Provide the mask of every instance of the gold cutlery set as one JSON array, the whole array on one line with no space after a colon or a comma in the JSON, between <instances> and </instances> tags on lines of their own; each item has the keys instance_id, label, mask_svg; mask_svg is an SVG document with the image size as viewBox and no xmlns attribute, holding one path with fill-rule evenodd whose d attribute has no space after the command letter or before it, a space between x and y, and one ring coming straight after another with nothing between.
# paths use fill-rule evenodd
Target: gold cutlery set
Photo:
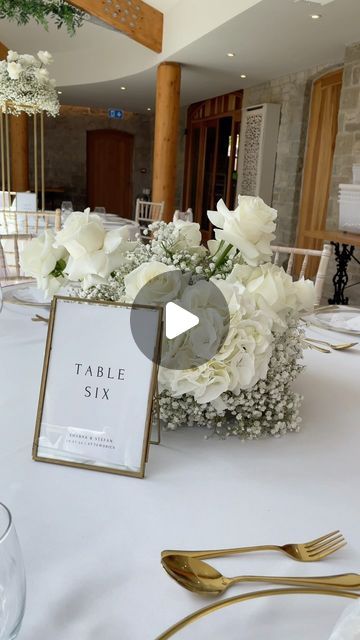
<instances>
[{"instance_id":1,"label":"gold cutlery set","mask_svg":"<svg viewBox=\"0 0 360 640\"><path fill-rule=\"evenodd\" d=\"M256 582L289 585L294 588L260 590L240 595L217 602L201 609L183 619L155 639L166 640L185 627L200 618L227 606L248 600L270 596L276 596L296 594L315 594L350 598L354 599L360 597L360 593L353 592L360 589L360 574L350 573L335 575L309 577L244 575L231 578L226 577L204 560L210 558L215 558L238 554L261 551L278 551L299 562L316 562L336 552L344 546L346 542L340 531L335 531L305 543L291 543L283 545L269 545L245 547L226 549L194 551L172 550L166 550L161 552L161 563L167 574L181 586L190 591L202 595L220 595L234 584L245 582Z\"/></svg>"},{"instance_id":2,"label":"gold cutlery set","mask_svg":"<svg viewBox=\"0 0 360 640\"><path fill-rule=\"evenodd\" d=\"M309 338L304 336L303 341L308 348L313 349L319 351L323 353L331 353L331 350L340 351L348 350L352 348L358 344L358 342L336 343L332 343L318 339Z\"/></svg>"}]
</instances>

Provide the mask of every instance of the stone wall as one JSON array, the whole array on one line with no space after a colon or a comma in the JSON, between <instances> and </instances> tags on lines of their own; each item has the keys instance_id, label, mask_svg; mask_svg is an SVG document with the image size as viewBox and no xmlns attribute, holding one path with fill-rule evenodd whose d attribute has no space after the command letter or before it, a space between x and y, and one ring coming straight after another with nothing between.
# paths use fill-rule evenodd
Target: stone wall
<instances>
[{"instance_id":1,"label":"stone wall","mask_svg":"<svg viewBox=\"0 0 360 640\"><path fill-rule=\"evenodd\" d=\"M87 206L86 197L86 131L96 129L115 129L134 134L133 196L135 201L136 197L141 193L143 188L151 189L154 130L154 116L126 113L124 120L110 120L106 110L83 107L63 106L58 118L45 118L45 151L46 183L47 187L64 187L64 194L59 196L53 203L57 206L63 200L71 200L75 208L81 210ZM187 107L183 107L180 112L179 134L177 160L176 198L175 207L181 209L185 152ZM33 167L32 122L30 128L30 179L33 186ZM146 173L141 172L145 169Z\"/></svg>"},{"instance_id":2,"label":"stone wall","mask_svg":"<svg viewBox=\"0 0 360 640\"><path fill-rule=\"evenodd\" d=\"M330 68L322 65L275 79L269 82L249 88L244 91L243 107L264 103L276 103L281 105L281 115L278 142L272 206L278 210L277 243L287 245L293 245L295 241L300 199L301 183L306 141L312 83L314 79Z\"/></svg>"},{"instance_id":3,"label":"stone wall","mask_svg":"<svg viewBox=\"0 0 360 640\"><path fill-rule=\"evenodd\" d=\"M360 163L360 42L347 47L345 53L343 83L340 101L338 129L334 154L333 169L328 214L327 228L338 229L339 206L338 201L338 184L343 183L353 183L352 168L353 163ZM353 260L348 267L349 285L354 285L360 281L360 266ZM347 294L352 304L360 305L360 286L349 287ZM335 269L334 259L330 269L330 274L325 287L325 298L332 292L331 275ZM360 249L355 249L355 256L360 260Z\"/></svg>"},{"instance_id":4,"label":"stone wall","mask_svg":"<svg viewBox=\"0 0 360 640\"><path fill-rule=\"evenodd\" d=\"M335 65L327 66L320 66L279 78L269 82L244 90L244 107L267 102L281 103L281 115L272 206L279 211L277 234L278 244L293 245L295 241L300 201L302 174L305 153L312 83L315 79L325 73L333 67L337 67L344 63L344 71L339 113L339 125L334 154L333 169L329 202L327 227L336 230L338 226L339 205L337 200L339 183L352 183L352 163L360 163L360 42L347 47L344 60ZM348 266L349 282L350 287L347 292L351 304L360 306L360 266L354 260ZM326 303L333 294L332 278L336 271L335 256L330 263L322 302ZM360 260L360 249L355 249L355 256Z\"/></svg>"},{"instance_id":5,"label":"stone wall","mask_svg":"<svg viewBox=\"0 0 360 640\"><path fill-rule=\"evenodd\" d=\"M110 120L106 110L78 107L68 107L64 106L57 118L49 117L45 119L45 153L46 187L64 187L64 194L59 196L59 200L71 200L75 208L81 210L87 206L86 193L86 131L97 129L115 129L134 134L133 185L133 192L134 202L137 195L141 193L143 188L151 188L152 151L153 143L153 127L154 119L152 115L142 115L126 113L124 120ZM30 132L30 166L31 184L33 184L33 165L32 126Z\"/></svg>"}]
</instances>

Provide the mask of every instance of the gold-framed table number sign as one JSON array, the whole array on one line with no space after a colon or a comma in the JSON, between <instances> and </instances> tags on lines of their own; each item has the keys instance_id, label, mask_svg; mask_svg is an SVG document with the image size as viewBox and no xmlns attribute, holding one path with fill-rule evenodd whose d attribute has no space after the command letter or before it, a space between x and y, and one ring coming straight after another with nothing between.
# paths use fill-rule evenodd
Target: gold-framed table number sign
<instances>
[{"instance_id":1,"label":"gold-framed table number sign","mask_svg":"<svg viewBox=\"0 0 360 640\"><path fill-rule=\"evenodd\" d=\"M137 477L144 477L151 432L153 402L157 387L157 372L161 343L162 308L154 306L130 305L112 302L54 296L51 307L33 447L33 460ZM131 331L131 314L136 314L136 325L143 328L147 343L146 354L137 346Z\"/></svg>"}]
</instances>

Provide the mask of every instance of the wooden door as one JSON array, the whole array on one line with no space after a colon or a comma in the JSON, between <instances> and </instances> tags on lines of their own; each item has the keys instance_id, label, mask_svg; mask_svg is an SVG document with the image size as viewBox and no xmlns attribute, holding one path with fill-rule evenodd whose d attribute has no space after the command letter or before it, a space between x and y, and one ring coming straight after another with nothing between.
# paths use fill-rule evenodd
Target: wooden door
<instances>
[{"instance_id":1,"label":"wooden door","mask_svg":"<svg viewBox=\"0 0 360 640\"><path fill-rule=\"evenodd\" d=\"M182 205L184 210L191 206L195 220L200 224L204 240L212 236L212 228L207 217L207 210L215 208L218 200L222 198L230 209L234 207L237 178L237 165L242 99L243 91L237 91L232 93L210 99L191 105L188 110L183 197Z\"/></svg>"},{"instance_id":2,"label":"wooden door","mask_svg":"<svg viewBox=\"0 0 360 640\"><path fill-rule=\"evenodd\" d=\"M198 186L197 199L195 211L195 220L200 223L204 240L210 239L211 229L207 215L207 211L215 208L214 196L216 160L218 140L218 120L210 120L205 123L202 128L202 141L201 150L202 154L198 177Z\"/></svg>"},{"instance_id":3,"label":"wooden door","mask_svg":"<svg viewBox=\"0 0 360 640\"><path fill-rule=\"evenodd\" d=\"M87 201L92 210L97 206L106 208L107 212L115 213L126 218L132 218L132 178L133 156L133 135L124 132L109 129L105 130L87 131Z\"/></svg>"},{"instance_id":4,"label":"wooden door","mask_svg":"<svg viewBox=\"0 0 360 640\"><path fill-rule=\"evenodd\" d=\"M237 154L238 150L240 121L235 121L230 115L215 119L209 119L192 127L190 132L187 170L187 186L185 198L185 208L192 207L194 214L194 220L200 224L204 239L211 238L211 226L207 217L207 210L216 210L216 203L222 198L231 209L234 205L237 176Z\"/></svg>"},{"instance_id":5,"label":"wooden door","mask_svg":"<svg viewBox=\"0 0 360 640\"><path fill-rule=\"evenodd\" d=\"M311 106L307 138L307 146L303 174L303 179L297 236L297 247L321 248L322 241L309 238L305 233L314 229L322 230L326 228L326 221L334 152L338 125L338 116L343 70L339 69L323 76L313 83Z\"/></svg>"}]
</instances>

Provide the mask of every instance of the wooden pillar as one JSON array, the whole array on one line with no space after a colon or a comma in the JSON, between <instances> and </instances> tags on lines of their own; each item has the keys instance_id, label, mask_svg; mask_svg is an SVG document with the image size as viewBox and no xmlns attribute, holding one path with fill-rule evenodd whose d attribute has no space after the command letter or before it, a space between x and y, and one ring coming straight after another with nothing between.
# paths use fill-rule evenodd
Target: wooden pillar
<instances>
[{"instance_id":1,"label":"wooden pillar","mask_svg":"<svg viewBox=\"0 0 360 640\"><path fill-rule=\"evenodd\" d=\"M152 202L165 202L164 213L164 220L171 221L175 208L176 174L176 164L178 141L180 97L181 67L179 63L171 62L162 62L157 70L156 105L153 167Z\"/></svg>"},{"instance_id":2,"label":"wooden pillar","mask_svg":"<svg viewBox=\"0 0 360 640\"><path fill-rule=\"evenodd\" d=\"M11 148L12 152L11 159L12 190L21 192L29 190L29 161L28 116L24 113L18 116L12 116L10 119L10 126Z\"/></svg>"},{"instance_id":3,"label":"wooden pillar","mask_svg":"<svg viewBox=\"0 0 360 640\"><path fill-rule=\"evenodd\" d=\"M14 191L27 191L29 188L29 158L28 135L28 118L26 114L21 114L20 116L10 116L10 132L12 156L11 157L11 189ZM7 58L8 49L4 44L0 42L0 60Z\"/></svg>"}]
</instances>

